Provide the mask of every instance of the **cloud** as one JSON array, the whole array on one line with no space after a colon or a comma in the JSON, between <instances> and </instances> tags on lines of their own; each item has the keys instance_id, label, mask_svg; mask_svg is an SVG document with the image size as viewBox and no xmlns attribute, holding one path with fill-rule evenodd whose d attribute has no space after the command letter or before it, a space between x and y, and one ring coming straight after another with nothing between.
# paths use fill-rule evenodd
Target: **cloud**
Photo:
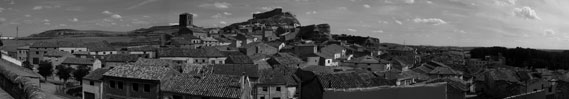
<instances>
[{"instance_id":1,"label":"cloud","mask_svg":"<svg viewBox=\"0 0 569 99\"><path fill-rule=\"evenodd\" d=\"M111 18L120 19L123 17L117 14L113 14L112 16L111 14Z\"/></svg>"},{"instance_id":2,"label":"cloud","mask_svg":"<svg viewBox=\"0 0 569 99\"><path fill-rule=\"evenodd\" d=\"M179 23L169 23L169 25L179 25Z\"/></svg>"},{"instance_id":3,"label":"cloud","mask_svg":"<svg viewBox=\"0 0 569 99\"><path fill-rule=\"evenodd\" d=\"M225 25L228 23L224 21L220 21L220 24Z\"/></svg>"},{"instance_id":4,"label":"cloud","mask_svg":"<svg viewBox=\"0 0 569 99\"><path fill-rule=\"evenodd\" d=\"M338 7L338 10L347 10L347 7Z\"/></svg>"},{"instance_id":5,"label":"cloud","mask_svg":"<svg viewBox=\"0 0 569 99\"><path fill-rule=\"evenodd\" d=\"M395 24L396 23L400 25L404 24L400 21L398 20L395 20Z\"/></svg>"},{"instance_id":6,"label":"cloud","mask_svg":"<svg viewBox=\"0 0 569 99\"><path fill-rule=\"evenodd\" d=\"M7 19L2 17L0 17L0 22L4 22L8 20Z\"/></svg>"},{"instance_id":7,"label":"cloud","mask_svg":"<svg viewBox=\"0 0 569 99\"><path fill-rule=\"evenodd\" d=\"M35 6L31 9L34 10L39 10L46 9L59 8L62 6L60 5L37 5L39 6Z\"/></svg>"},{"instance_id":8,"label":"cloud","mask_svg":"<svg viewBox=\"0 0 569 99\"><path fill-rule=\"evenodd\" d=\"M69 20L73 22L78 22L79 21L78 18L73 18Z\"/></svg>"},{"instance_id":9,"label":"cloud","mask_svg":"<svg viewBox=\"0 0 569 99\"><path fill-rule=\"evenodd\" d=\"M265 6L267 7L262 7L259 9L263 10L268 11L272 10L276 8L283 8L280 6Z\"/></svg>"},{"instance_id":10,"label":"cloud","mask_svg":"<svg viewBox=\"0 0 569 99\"><path fill-rule=\"evenodd\" d=\"M352 32L358 32L356 31L358 30L349 28L345 30Z\"/></svg>"},{"instance_id":11,"label":"cloud","mask_svg":"<svg viewBox=\"0 0 569 99\"><path fill-rule=\"evenodd\" d=\"M378 33L384 33L384 31L382 30L376 30L371 32Z\"/></svg>"},{"instance_id":12,"label":"cloud","mask_svg":"<svg viewBox=\"0 0 569 99\"><path fill-rule=\"evenodd\" d=\"M367 8L371 8L371 6L367 4L364 4L363 7Z\"/></svg>"},{"instance_id":13,"label":"cloud","mask_svg":"<svg viewBox=\"0 0 569 99\"><path fill-rule=\"evenodd\" d=\"M27 17L31 17L31 15L27 14L23 16Z\"/></svg>"},{"instance_id":14,"label":"cloud","mask_svg":"<svg viewBox=\"0 0 569 99\"><path fill-rule=\"evenodd\" d=\"M102 14L106 14L109 15L114 14L112 12L105 10L107 11L103 11Z\"/></svg>"},{"instance_id":15,"label":"cloud","mask_svg":"<svg viewBox=\"0 0 569 99\"><path fill-rule=\"evenodd\" d=\"M223 12L224 15L232 15L232 13L227 12Z\"/></svg>"},{"instance_id":16,"label":"cloud","mask_svg":"<svg viewBox=\"0 0 569 99\"><path fill-rule=\"evenodd\" d=\"M499 6L508 6L515 5L517 1L518 0L495 0L494 3Z\"/></svg>"},{"instance_id":17,"label":"cloud","mask_svg":"<svg viewBox=\"0 0 569 99\"><path fill-rule=\"evenodd\" d=\"M127 8L127 9L131 10L129 9L134 9L147 4L150 3L155 2L160 0L146 0L144 1L143 1L139 3L138 3L135 5L131 6Z\"/></svg>"},{"instance_id":18,"label":"cloud","mask_svg":"<svg viewBox=\"0 0 569 99\"><path fill-rule=\"evenodd\" d=\"M435 25L446 24L448 23L444 21L444 20L436 18L424 18L426 19L419 18L415 18L413 21L417 23L422 23Z\"/></svg>"},{"instance_id":19,"label":"cloud","mask_svg":"<svg viewBox=\"0 0 569 99\"><path fill-rule=\"evenodd\" d=\"M541 19L533 9L527 6L520 8L515 8L513 12L515 16L521 17L527 19L541 20Z\"/></svg>"},{"instance_id":20,"label":"cloud","mask_svg":"<svg viewBox=\"0 0 569 99\"><path fill-rule=\"evenodd\" d=\"M404 0L405 3L411 4L415 2L415 0Z\"/></svg>"},{"instance_id":21,"label":"cloud","mask_svg":"<svg viewBox=\"0 0 569 99\"><path fill-rule=\"evenodd\" d=\"M430 1L426 1L427 4L432 4L434 2Z\"/></svg>"},{"instance_id":22,"label":"cloud","mask_svg":"<svg viewBox=\"0 0 569 99\"><path fill-rule=\"evenodd\" d=\"M0 13L2 13L5 9L5 8L0 7Z\"/></svg>"},{"instance_id":23,"label":"cloud","mask_svg":"<svg viewBox=\"0 0 569 99\"><path fill-rule=\"evenodd\" d=\"M226 18L220 13L218 13L212 16L211 17L215 19Z\"/></svg>"},{"instance_id":24,"label":"cloud","mask_svg":"<svg viewBox=\"0 0 569 99\"><path fill-rule=\"evenodd\" d=\"M545 31L544 29L544 34L542 35L546 36L555 35L556 33L554 30L550 29L546 29Z\"/></svg>"},{"instance_id":25,"label":"cloud","mask_svg":"<svg viewBox=\"0 0 569 99\"><path fill-rule=\"evenodd\" d=\"M316 14L318 12L316 11L311 11L304 13L308 15L312 14Z\"/></svg>"},{"instance_id":26,"label":"cloud","mask_svg":"<svg viewBox=\"0 0 569 99\"><path fill-rule=\"evenodd\" d=\"M212 8L210 7L221 9L225 9L230 7L231 5L230 3L224 2L216 2L212 4L210 4L208 3L199 5L199 7L206 8Z\"/></svg>"},{"instance_id":27,"label":"cloud","mask_svg":"<svg viewBox=\"0 0 569 99\"><path fill-rule=\"evenodd\" d=\"M43 22L50 22L50 20L48 19L44 19Z\"/></svg>"}]
</instances>

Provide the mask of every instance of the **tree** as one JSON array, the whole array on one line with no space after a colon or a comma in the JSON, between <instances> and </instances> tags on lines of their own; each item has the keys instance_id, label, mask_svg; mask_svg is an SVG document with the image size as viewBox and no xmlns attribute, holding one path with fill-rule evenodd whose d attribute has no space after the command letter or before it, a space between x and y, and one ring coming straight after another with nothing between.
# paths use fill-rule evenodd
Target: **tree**
<instances>
[{"instance_id":1,"label":"tree","mask_svg":"<svg viewBox=\"0 0 569 99\"><path fill-rule=\"evenodd\" d=\"M72 75L70 75L73 70L72 68L61 65L58 65L56 68L57 72L56 74L60 79L64 80L65 83L71 76Z\"/></svg>"},{"instance_id":2,"label":"tree","mask_svg":"<svg viewBox=\"0 0 569 99\"><path fill-rule=\"evenodd\" d=\"M33 65L28 61L24 61L22 64L22 66L31 70L33 70Z\"/></svg>"},{"instance_id":3,"label":"tree","mask_svg":"<svg viewBox=\"0 0 569 99\"><path fill-rule=\"evenodd\" d=\"M47 61L41 61L38 68L39 72L38 73L43 76L44 76L45 80L47 80L47 77L52 75L53 71L53 67L51 63Z\"/></svg>"},{"instance_id":4,"label":"tree","mask_svg":"<svg viewBox=\"0 0 569 99\"><path fill-rule=\"evenodd\" d=\"M83 77L89 74L90 68L86 66L80 66L78 69L73 72L73 74L74 78L82 83L82 81Z\"/></svg>"}]
</instances>

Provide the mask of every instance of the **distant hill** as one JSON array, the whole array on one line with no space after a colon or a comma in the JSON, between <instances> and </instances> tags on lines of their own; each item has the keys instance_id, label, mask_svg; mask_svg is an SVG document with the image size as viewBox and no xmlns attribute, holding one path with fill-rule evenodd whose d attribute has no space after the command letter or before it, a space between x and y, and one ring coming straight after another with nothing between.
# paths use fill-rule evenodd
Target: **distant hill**
<instances>
[{"instance_id":1,"label":"distant hill","mask_svg":"<svg viewBox=\"0 0 569 99\"><path fill-rule=\"evenodd\" d=\"M54 30L50 30L42 32L37 34L33 34L27 37L30 37L70 37L106 37L123 35L126 33L124 32L117 32L109 31L91 30L83 30L65 29L56 29Z\"/></svg>"},{"instance_id":2,"label":"distant hill","mask_svg":"<svg viewBox=\"0 0 569 99\"><path fill-rule=\"evenodd\" d=\"M173 25L169 26L155 26L148 28L144 28L138 29L128 32L128 35L131 36L157 36L161 34L165 34L174 33L178 31L179 30L179 26L177 25Z\"/></svg>"}]
</instances>

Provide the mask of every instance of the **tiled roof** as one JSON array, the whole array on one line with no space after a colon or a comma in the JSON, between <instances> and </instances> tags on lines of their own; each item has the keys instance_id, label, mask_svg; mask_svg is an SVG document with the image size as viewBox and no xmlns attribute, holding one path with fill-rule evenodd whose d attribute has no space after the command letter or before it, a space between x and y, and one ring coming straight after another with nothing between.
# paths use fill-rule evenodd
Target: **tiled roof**
<instances>
[{"instance_id":1,"label":"tiled roof","mask_svg":"<svg viewBox=\"0 0 569 99\"><path fill-rule=\"evenodd\" d=\"M467 82L457 78L438 78L436 79L432 79L421 83L431 84L429 83L432 83L445 82L453 88L457 89L461 91L468 91L469 89L466 83Z\"/></svg>"},{"instance_id":2,"label":"tiled roof","mask_svg":"<svg viewBox=\"0 0 569 99\"><path fill-rule=\"evenodd\" d=\"M94 59L88 58L78 58L72 57L68 57L61 63L64 64L75 64L88 65L92 65L94 61Z\"/></svg>"},{"instance_id":3,"label":"tiled roof","mask_svg":"<svg viewBox=\"0 0 569 99\"><path fill-rule=\"evenodd\" d=\"M60 47L84 47L82 48L86 47L83 45L86 45L81 42L77 42L65 41L59 41L57 42L56 42L59 48Z\"/></svg>"},{"instance_id":4,"label":"tiled roof","mask_svg":"<svg viewBox=\"0 0 569 99\"><path fill-rule=\"evenodd\" d=\"M128 65L124 65L122 66L117 66L111 69L107 72L102 75L107 76L115 77L128 78L135 79L154 80L163 80L175 73L177 73L170 68L155 66L138 66Z\"/></svg>"},{"instance_id":5,"label":"tiled roof","mask_svg":"<svg viewBox=\"0 0 569 99\"><path fill-rule=\"evenodd\" d=\"M108 62L134 62L138 60L138 58L142 57L140 55L132 54L111 54L104 57L106 58L104 60Z\"/></svg>"},{"instance_id":6,"label":"tiled roof","mask_svg":"<svg viewBox=\"0 0 569 99\"><path fill-rule=\"evenodd\" d=\"M181 69L182 69L181 64L179 64L173 61L174 60L162 59L150 59L142 58L138 58L138 60L134 63L132 64L135 66L152 66L163 67L172 68L176 70Z\"/></svg>"},{"instance_id":7,"label":"tiled roof","mask_svg":"<svg viewBox=\"0 0 569 99\"><path fill-rule=\"evenodd\" d=\"M90 43L87 43L86 45L89 51L93 52L102 51L115 51L115 48L111 46L106 42L94 42Z\"/></svg>"},{"instance_id":8,"label":"tiled roof","mask_svg":"<svg viewBox=\"0 0 569 99\"><path fill-rule=\"evenodd\" d=\"M277 48L283 43L281 42L268 42L267 44L276 48Z\"/></svg>"},{"instance_id":9,"label":"tiled roof","mask_svg":"<svg viewBox=\"0 0 569 99\"><path fill-rule=\"evenodd\" d=\"M355 88L370 87L379 86L390 85L394 85L396 84L392 81L377 77L365 79L356 73L340 73L338 74L331 74L319 75L318 79L319 78L324 88Z\"/></svg>"},{"instance_id":10,"label":"tiled roof","mask_svg":"<svg viewBox=\"0 0 569 99\"><path fill-rule=\"evenodd\" d=\"M278 54L271 58L271 60L273 60L278 63L275 63L270 65L280 64L284 65L295 64L300 64L305 62L303 61L299 58L289 53L278 53Z\"/></svg>"},{"instance_id":11,"label":"tiled roof","mask_svg":"<svg viewBox=\"0 0 569 99\"><path fill-rule=\"evenodd\" d=\"M462 75L463 73L463 72L456 70L453 69L449 67L436 67L436 68L429 72L429 74L433 74L444 75Z\"/></svg>"},{"instance_id":12,"label":"tiled roof","mask_svg":"<svg viewBox=\"0 0 569 99\"><path fill-rule=\"evenodd\" d=\"M259 77L258 72L258 67L257 65L249 64L215 64L217 65L213 65L213 73L215 74L232 75L246 75L250 77Z\"/></svg>"},{"instance_id":13,"label":"tiled roof","mask_svg":"<svg viewBox=\"0 0 569 99\"><path fill-rule=\"evenodd\" d=\"M55 42L40 41L36 42L34 42L31 46L30 44L30 48L46 47L58 47L57 43Z\"/></svg>"},{"instance_id":14,"label":"tiled roof","mask_svg":"<svg viewBox=\"0 0 569 99\"><path fill-rule=\"evenodd\" d=\"M294 77L295 76L294 73L296 70L296 68L292 68L283 67L279 68L265 69L260 71L259 84L280 84L292 86L292 85L296 85L298 84Z\"/></svg>"},{"instance_id":15,"label":"tiled roof","mask_svg":"<svg viewBox=\"0 0 569 99\"><path fill-rule=\"evenodd\" d=\"M185 74L181 74L175 76L161 84L162 87L159 89L162 91L180 93L193 95L200 96L210 97L225 98L239 98L242 92L240 87L240 78L242 78L238 76L224 75L197 75Z\"/></svg>"},{"instance_id":16,"label":"tiled roof","mask_svg":"<svg viewBox=\"0 0 569 99\"><path fill-rule=\"evenodd\" d=\"M427 80L431 78L428 76L428 75L415 72L415 71L410 70L408 71L402 71L401 73L401 77L404 78L414 78L420 80Z\"/></svg>"},{"instance_id":17,"label":"tiled roof","mask_svg":"<svg viewBox=\"0 0 569 99\"><path fill-rule=\"evenodd\" d=\"M342 50L346 49L345 48L336 44L333 44L320 48L319 52L317 53L316 54L322 57L327 58L329 59L334 58L334 54L338 53L342 53Z\"/></svg>"},{"instance_id":18,"label":"tiled roof","mask_svg":"<svg viewBox=\"0 0 569 99\"><path fill-rule=\"evenodd\" d=\"M158 56L161 57L225 57L225 55L217 49L209 47L205 47L205 48L194 49L182 48L163 48L158 50Z\"/></svg>"},{"instance_id":19,"label":"tiled roof","mask_svg":"<svg viewBox=\"0 0 569 99\"><path fill-rule=\"evenodd\" d=\"M29 51L30 47L31 46L23 46L21 47L16 48L19 49L28 49Z\"/></svg>"},{"instance_id":20,"label":"tiled roof","mask_svg":"<svg viewBox=\"0 0 569 99\"><path fill-rule=\"evenodd\" d=\"M191 41L191 40L186 39L179 37L181 38L172 38L171 41L173 45L188 45L193 44Z\"/></svg>"},{"instance_id":21,"label":"tiled roof","mask_svg":"<svg viewBox=\"0 0 569 99\"><path fill-rule=\"evenodd\" d=\"M50 50L45 54L43 55L46 56L52 56L57 57L68 56L72 56L74 55L70 53L65 51L54 50Z\"/></svg>"},{"instance_id":22,"label":"tiled roof","mask_svg":"<svg viewBox=\"0 0 569 99\"><path fill-rule=\"evenodd\" d=\"M378 59L374 57L367 55L365 56L359 57L348 61L348 62L357 63L380 63Z\"/></svg>"},{"instance_id":23,"label":"tiled roof","mask_svg":"<svg viewBox=\"0 0 569 99\"><path fill-rule=\"evenodd\" d=\"M153 46L145 45L146 46L142 46L132 47L126 48L128 52L129 51L154 51L159 48Z\"/></svg>"},{"instance_id":24,"label":"tiled roof","mask_svg":"<svg viewBox=\"0 0 569 99\"><path fill-rule=\"evenodd\" d=\"M38 73L31 70L15 64L6 60L2 59L0 59L0 69L5 69L6 71L10 71L18 75L26 77L42 78L42 76ZM9 76L7 75L3 75L4 77Z\"/></svg>"},{"instance_id":25,"label":"tiled roof","mask_svg":"<svg viewBox=\"0 0 569 99\"><path fill-rule=\"evenodd\" d=\"M96 69L92 71L87 75L84 77L83 77L84 79L93 80L100 80L103 76L103 74L107 72L109 69L101 68L97 69Z\"/></svg>"},{"instance_id":26,"label":"tiled roof","mask_svg":"<svg viewBox=\"0 0 569 99\"><path fill-rule=\"evenodd\" d=\"M253 64L253 61L246 55L229 55L228 59L226 60L231 62L227 62L229 63L236 64Z\"/></svg>"},{"instance_id":27,"label":"tiled roof","mask_svg":"<svg viewBox=\"0 0 569 99\"><path fill-rule=\"evenodd\" d=\"M271 57L268 55L257 53L256 53L252 55L248 55L250 56L248 57L254 61L260 60L263 59Z\"/></svg>"}]
</instances>

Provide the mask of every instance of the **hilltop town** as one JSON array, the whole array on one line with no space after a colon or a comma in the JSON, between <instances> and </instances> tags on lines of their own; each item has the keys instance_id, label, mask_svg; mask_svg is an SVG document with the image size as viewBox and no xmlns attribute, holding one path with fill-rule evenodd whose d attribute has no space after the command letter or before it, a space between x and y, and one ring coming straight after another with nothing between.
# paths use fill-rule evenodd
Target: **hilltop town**
<instances>
[{"instance_id":1,"label":"hilltop town","mask_svg":"<svg viewBox=\"0 0 569 99\"><path fill-rule=\"evenodd\" d=\"M194 25L193 15L188 13L180 13L178 25L149 27L126 32L110 32L105 31L64 29L47 31L27 38L34 41L18 46L12 50L3 49L0 72L2 75L0 87L15 98L51 99L52 96L57 97L91 99L197 99L368 99L372 98L405 99L527 99L524 97L541 97L549 99L569 99L569 64L565 59L569 59L569 51L561 52L549 52L519 48L508 49L500 47L477 48L424 46L382 43L378 37L361 36L331 33L331 26L327 23L307 25L301 24L292 13L277 8L270 11L253 14L251 19L218 28L205 28ZM124 38L129 39L92 41L86 40L44 40L65 38L79 37ZM57 86L57 90L45 91L50 87Z\"/></svg>"}]
</instances>

